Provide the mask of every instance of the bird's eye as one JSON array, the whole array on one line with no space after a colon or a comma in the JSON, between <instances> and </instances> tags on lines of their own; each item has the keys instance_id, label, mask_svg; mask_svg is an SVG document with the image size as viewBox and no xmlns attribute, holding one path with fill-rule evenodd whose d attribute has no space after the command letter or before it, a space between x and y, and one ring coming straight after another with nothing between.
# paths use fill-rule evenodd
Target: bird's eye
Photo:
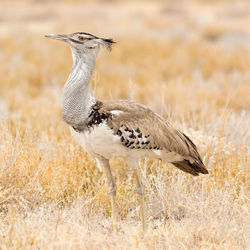
<instances>
[{"instance_id":1,"label":"bird's eye","mask_svg":"<svg viewBox=\"0 0 250 250\"><path fill-rule=\"evenodd\" d=\"M82 41L85 40L85 37L81 36L79 36L78 39Z\"/></svg>"}]
</instances>

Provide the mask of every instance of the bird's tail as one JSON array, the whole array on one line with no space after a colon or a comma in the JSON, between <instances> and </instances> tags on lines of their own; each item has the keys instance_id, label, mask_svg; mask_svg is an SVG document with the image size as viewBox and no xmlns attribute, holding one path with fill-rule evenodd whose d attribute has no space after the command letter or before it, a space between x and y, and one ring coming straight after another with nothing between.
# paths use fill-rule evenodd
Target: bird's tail
<instances>
[{"instance_id":1,"label":"bird's tail","mask_svg":"<svg viewBox=\"0 0 250 250\"><path fill-rule=\"evenodd\" d=\"M197 176L201 173L204 174L208 174L208 172L204 164L200 161L195 160L191 163L189 160L182 160L184 161L172 162L172 164L181 170L190 174L195 175L193 176Z\"/></svg>"}]
</instances>

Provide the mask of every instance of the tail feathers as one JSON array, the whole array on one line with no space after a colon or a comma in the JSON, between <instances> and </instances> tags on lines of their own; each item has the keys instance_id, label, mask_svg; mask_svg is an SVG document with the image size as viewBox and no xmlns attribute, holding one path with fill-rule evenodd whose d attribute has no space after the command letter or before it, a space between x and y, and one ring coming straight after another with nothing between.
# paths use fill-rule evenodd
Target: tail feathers
<instances>
[{"instance_id":1,"label":"tail feathers","mask_svg":"<svg viewBox=\"0 0 250 250\"><path fill-rule=\"evenodd\" d=\"M171 163L178 168L183 171L191 174L198 177L199 173L205 174L208 174L208 172L203 163L195 161L192 163L188 160L182 160L184 161L175 162Z\"/></svg>"}]
</instances>

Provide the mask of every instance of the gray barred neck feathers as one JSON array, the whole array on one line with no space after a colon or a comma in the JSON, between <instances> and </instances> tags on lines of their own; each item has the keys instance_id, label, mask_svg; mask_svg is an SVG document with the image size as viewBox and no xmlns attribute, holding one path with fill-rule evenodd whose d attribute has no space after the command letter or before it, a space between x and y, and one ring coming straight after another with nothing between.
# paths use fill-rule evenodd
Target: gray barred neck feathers
<instances>
[{"instance_id":1,"label":"gray barred neck feathers","mask_svg":"<svg viewBox=\"0 0 250 250\"><path fill-rule=\"evenodd\" d=\"M88 115L90 111L91 107L95 102L95 98L91 94L89 85L96 61L97 51L93 51L86 53L76 48L72 48L73 65L71 73L64 87L62 112L63 120L67 123L72 126L77 126L82 125L80 127L87 126Z\"/></svg>"}]
</instances>

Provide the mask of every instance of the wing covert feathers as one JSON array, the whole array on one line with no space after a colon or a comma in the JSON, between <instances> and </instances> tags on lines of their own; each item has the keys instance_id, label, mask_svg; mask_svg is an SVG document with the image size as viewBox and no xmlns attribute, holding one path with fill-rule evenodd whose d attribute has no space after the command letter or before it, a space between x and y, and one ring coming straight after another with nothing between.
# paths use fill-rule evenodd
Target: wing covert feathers
<instances>
[{"instance_id":1,"label":"wing covert feathers","mask_svg":"<svg viewBox=\"0 0 250 250\"><path fill-rule=\"evenodd\" d=\"M132 101L122 100L117 101L104 101L100 107L99 112L100 113L110 114L110 119L107 119L107 125L113 130L115 134L119 135L124 146L134 149L152 149L161 150L167 153L174 152L183 157L183 160L179 161L171 162L175 166L183 171L196 176L200 173L207 174L208 172L204 165L195 145L188 136L178 130L173 128L168 122L148 108Z\"/></svg>"}]
</instances>

